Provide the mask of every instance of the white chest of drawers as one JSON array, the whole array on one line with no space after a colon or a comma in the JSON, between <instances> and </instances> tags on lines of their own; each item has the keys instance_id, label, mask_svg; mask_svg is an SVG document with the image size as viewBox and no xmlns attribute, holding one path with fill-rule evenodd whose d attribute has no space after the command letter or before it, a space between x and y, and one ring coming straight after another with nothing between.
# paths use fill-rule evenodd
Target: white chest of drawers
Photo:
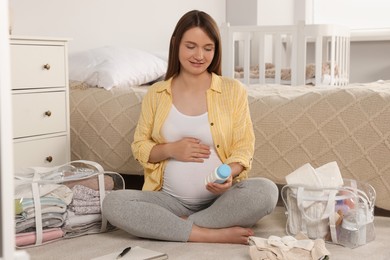
<instances>
[{"instance_id":1,"label":"white chest of drawers","mask_svg":"<svg viewBox=\"0 0 390 260\"><path fill-rule=\"evenodd\" d=\"M15 170L27 167L49 167L59 165L68 162L70 158L69 101L67 46L67 40L54 38L12 37L10 41L11 59L11 73L13 118L14 164Z\"/></svg>"}]
</instances>

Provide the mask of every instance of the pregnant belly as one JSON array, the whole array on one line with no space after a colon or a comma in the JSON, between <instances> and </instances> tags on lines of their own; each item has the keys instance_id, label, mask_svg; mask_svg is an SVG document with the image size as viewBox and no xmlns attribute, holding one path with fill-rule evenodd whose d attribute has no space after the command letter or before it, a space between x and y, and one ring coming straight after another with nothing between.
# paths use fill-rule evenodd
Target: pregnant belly
<instances>
[{"instance_id":1,"label":"pregnant belly","mask_svg":"<svg viewBox=\"0 0 390 260\"><path fill-rule=\"evenodd\" d=\"M215 195L207 191L204 181L207 176L217 167L221 164L221 162L216 154L212 152L209 158L202 163L184 162L173 160L171 160L167 163L164 176L163 190L189 204L193 204L206 203L216 197Z\"/></svg>"}]
</instances>

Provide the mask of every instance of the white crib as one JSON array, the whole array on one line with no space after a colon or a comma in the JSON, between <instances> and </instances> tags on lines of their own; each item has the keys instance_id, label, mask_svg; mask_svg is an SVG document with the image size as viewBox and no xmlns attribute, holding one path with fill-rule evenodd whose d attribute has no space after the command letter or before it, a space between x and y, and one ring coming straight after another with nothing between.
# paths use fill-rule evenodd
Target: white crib
<instances>
[{"instance_id":1,"label":"white crib","mask_svg":"<svg viewBox=\"0 0 390 260\"><path fill-rule=\"evenodd\" d=\"M350 30L346 27L334 25L306 25L301 21L297 25L279 26L231 26L227 24L221 25L222 45L222 75L238 78L246 85L259 84L284 84L294 86L307 84L318 85L335 85L340 86L349 84Z\"/></svg>"}]
</instances>

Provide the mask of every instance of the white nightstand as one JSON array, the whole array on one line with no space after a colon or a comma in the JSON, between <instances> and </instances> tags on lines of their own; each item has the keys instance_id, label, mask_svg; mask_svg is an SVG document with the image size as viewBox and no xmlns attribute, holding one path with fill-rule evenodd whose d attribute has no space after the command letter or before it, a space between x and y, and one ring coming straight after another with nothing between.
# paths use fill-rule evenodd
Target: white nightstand
<instances>
[{"instance_id":1,"label":"white nightstand","mask_svg":"<svg viewBox=\"0 0 390 260\"><path fill-rule=\"evenodd\" d=\"M63 164L70 161L69 103L68 70L68 63L67 40L55 38L41 38L14 36L10 38L11 62L11 72L13 119L14 157L14 164L15 170L27 167L49 167Z\"/></svg>"}]
</instances>

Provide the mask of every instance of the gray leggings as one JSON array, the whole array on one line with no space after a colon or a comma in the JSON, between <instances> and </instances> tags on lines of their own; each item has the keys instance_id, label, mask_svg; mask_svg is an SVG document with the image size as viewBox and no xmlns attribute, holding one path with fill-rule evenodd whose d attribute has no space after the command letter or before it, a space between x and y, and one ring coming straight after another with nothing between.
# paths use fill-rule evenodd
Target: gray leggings
<instances>
[{"instance_id":1,"label":"gray leggings","mask_svg":"<svg viewBox=\"0 0 390 260\"><path fill-rule=\"evenodd\" d=\"M250 227L263 217L271 213L275 207L278 199L278 190L276 185L268 179L260 178L247 179L235 184L226 192L221 195L212 203L199 211L195 210L191 210L174 197L164 192L160 191L121 190L112 192L106 196L103 202L103 214L111 224L135 236L153 239L171 241L188 241L193 224L201 227L212 228L223 228L235 226ZM187 219L180 218L188 215Z\"/></svg>"}]
</instances>

